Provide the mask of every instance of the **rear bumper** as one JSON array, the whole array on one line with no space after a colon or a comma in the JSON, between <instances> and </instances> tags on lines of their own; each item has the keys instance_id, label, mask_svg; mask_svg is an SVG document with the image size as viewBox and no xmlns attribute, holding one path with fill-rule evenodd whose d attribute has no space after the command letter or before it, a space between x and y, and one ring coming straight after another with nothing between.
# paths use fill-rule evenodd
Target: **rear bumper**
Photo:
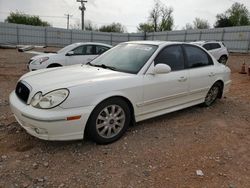
<instances>
[{"instance_id":1,"label":"rear bumper","mask_svg":"<svg viewBox=\"0 0 250 188\"><path fill-rule=\"evenodd\" d=\"M27 105L20 101L16 95L14 91L10 95L10 106L13 113L16 119L21 126L30 134L38 138L45 140L72 140L83 139L84 134L84 130L89 116L94 107L95 106L90 106L86 107L65 109L58 107L48 110L41 109L37 109L31 106L32 105ZM76 116L81 115L80 119L74 120L67 120L67 117Z\"/></svg>"}]
</instances>

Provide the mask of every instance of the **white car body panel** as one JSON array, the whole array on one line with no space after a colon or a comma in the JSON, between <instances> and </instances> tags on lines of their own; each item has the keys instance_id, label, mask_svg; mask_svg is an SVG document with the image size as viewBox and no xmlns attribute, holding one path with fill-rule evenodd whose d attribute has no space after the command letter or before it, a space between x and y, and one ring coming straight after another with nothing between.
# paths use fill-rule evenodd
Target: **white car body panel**
<instances>
[{"instance_id":1,"label":"white car body panel","mask_svg":"<svg viewBox=\"0 0 250 188\"><path fill-rule=\"evenodd\" d=\"M111 48L113 46L109 45L100 43L87 42L89 43L77 43L73 44L61 53L45 53L38 55L35 56L30 59L30 64L29 62L28 67L30 71L34 70L43 69L47 68L49 65L54 64L58 64L62 66L65 66L79 64L86 64L86 63L91 61L99 55L77 55L67 56L66 54L76 48L81 46L88 45L104 46L105 47ZM33 61L43 57L48 57L49 59L40 64L34 64Z\"/></svg>"},{"instance_id":2,"label":"white car body panel","mask_svg":"<svg viewBox=\"0 0 250 188\"><path fill-rule=\"evenodd\" d=\"M156 75L151 74L153 67L153 61L155 57L161 49L171 44L180 44L176 43L143 41L133 43L146 44L154 44L159 46L159 47L138 73L134 74L119 72L87 65L78 65L67 67L47 69L30 72L21 77L20 80L26 83L31 87L31 92L27 104L22 103L13 91L10 96L10 106L17 120L30 134L42 139L49 140L67 140L82 139L86 124L91 113L100 102L108 98L116 96L122 97L131 103L133 107L135 119L136 122L181 109L204 102L206 94L213 84L218 80L224 82L224 93L228 91L230 84L230 68L220 64L212 57L214 61L214 65L201 68L186 69L179 71L173 71L169 73ZM45 110L35 108L29 104L33 96L40 91L44 94L56 89L67 88L70 93L67 99L61 104L55 108ZM80 119L71 121L67 121L67 117L81 115ZM37 127L41 132L45 131L45 133L37 133Z\"/></svg>"}]
</instances>

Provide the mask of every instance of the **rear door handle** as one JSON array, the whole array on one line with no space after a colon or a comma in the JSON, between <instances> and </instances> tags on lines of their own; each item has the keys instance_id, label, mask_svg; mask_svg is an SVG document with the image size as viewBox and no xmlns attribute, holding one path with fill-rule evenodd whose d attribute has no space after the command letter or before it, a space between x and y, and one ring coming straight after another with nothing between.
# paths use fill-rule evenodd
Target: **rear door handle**
<instances>
[{"instance_id":1,"label":"rear door handle","mask_svg":"<svg viewBox=\"0 0 250 188\"><path fill-rule=\"evenodd\" d=\"M183 76L179 78L178 81L181 82L185 82L187 79L188 78Z\"/></svg>"}]
</instances>

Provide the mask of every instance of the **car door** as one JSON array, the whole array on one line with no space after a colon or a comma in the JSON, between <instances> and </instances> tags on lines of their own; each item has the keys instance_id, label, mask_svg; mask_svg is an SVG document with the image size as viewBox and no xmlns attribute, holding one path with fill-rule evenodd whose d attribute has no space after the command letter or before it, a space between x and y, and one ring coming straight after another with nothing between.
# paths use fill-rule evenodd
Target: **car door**
<instances>
[{"instance_id":1,"label":"car door","mask_svg":"<svg viewBox=\"0 0 250 188\"><path fill-rule=\"evenodd\" d=\"M171 68L171 73L153 75L148 73L145 74L144 79L144 98L142 106L143 108L143 113L146 114L168 109L172 107L177 107L177 106L187 102L188 86L189 79L188 78L188 73L184 66L184 58L183 51L181 45L172 45L164 48L157 56L151 66L158 64L168 64Z\"/></svg>"},{"instance_id":2,"label":"car door","mask_svg":"<svg viewBox=\"0 0 250 188\"><path fill-rule=\"evenodd\" d=\"M96 57L96 49L95 45L81 45L72 50L73 52L73 54L69 56L67 56L67 63L68 65L79 64L87 64L85 63L89 62Z\"/></svg>"},{"instance_id":3,"label":"car door","mask_svg":"<svg viewBox=\"0 0 250 188\"><path fill-rule=\"evenodd\" d=\"M184 44L186 45L183 45L185 53L188 71L189 83L189 88L190 100L200 100L204 99L208 91L215 81L216 70L213 63L212 59L207 52L206 52L202 49L196 46L192 45Z\"/></svg>"}]
</instances>

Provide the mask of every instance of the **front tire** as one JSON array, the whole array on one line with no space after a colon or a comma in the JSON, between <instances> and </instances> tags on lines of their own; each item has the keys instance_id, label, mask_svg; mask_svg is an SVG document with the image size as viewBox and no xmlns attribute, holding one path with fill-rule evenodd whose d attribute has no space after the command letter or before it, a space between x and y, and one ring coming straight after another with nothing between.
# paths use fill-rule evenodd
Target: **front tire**
<instances>
[{"instance_id":1,"label":"front tire","mask_svg":"<svg viewBox=\"0 0 250 188\"><path fill-rule=\"evenodd\" d=\"M218 98L222 88L220 83L215 83L210 89L207 94L204 102L204 106L208 107L212 105L216 100Z\"/></svg>"},{"instance_id":2,"label":"front tire","mask_svg":"<svg viewBox=\"0 0 250 188\"><path fill-rule=\"evenodd\" d=\"M92 113L88 122L87 129L87 133L90 138L91 139L98 144L107 144L113 142L117 140L124 134L128 127L130 122L131 118L130 110L128 104L123 100L119 98L112 98L105 101L104 101L97 106Z\"/></svg>"}]
</instances>

